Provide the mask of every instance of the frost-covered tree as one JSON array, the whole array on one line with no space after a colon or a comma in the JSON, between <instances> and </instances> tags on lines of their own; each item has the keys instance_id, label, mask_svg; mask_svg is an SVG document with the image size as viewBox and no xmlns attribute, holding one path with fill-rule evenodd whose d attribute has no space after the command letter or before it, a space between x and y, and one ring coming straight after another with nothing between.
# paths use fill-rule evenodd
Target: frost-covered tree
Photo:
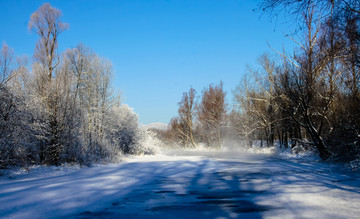
<instances>
[{"instance_id":1,"label":"frost-covered tree","mask_svg":"<svg viewBox=\"0 0 360 219\"><path fill-rule=\"evenodd\" d=\"M1 78L0 85L0 168L4 168L10 165L25 165L29 162L31 162L31 150L33 149L31 139L32 134L30 126L31 116L30 111L27 107L26 103L26 99L22 91L23 89L22 83L18 80L21 76L26 74L28 70L25 63L20 59L15 57L13 50L4 43L0 53L0 74Z\"/></svg>"},{"instance_id":2,"label":"frost-covered tree","mask_svg":"<svg viewBox=\"0 0 360 219\"><path fill-rule=\"evenodd\" d=\"M83 119L82 128L83 140L87 149L87 153L94 154L102 154L101 143L108 137L106 137L109 127L110 110L113 104L113 95L110 82L112 77L112 67L110 61L100 57L90 49L80 43L76 48L67 51L65 60L68 64L69 71L72 72L74 79L74 84L73 91L74 97L73 101L78 103L83 113Z\"/></svg>"},{"instance_id":3,"label":"frost-covered tree","mask_svg":"<svg viewBox=\"0 0 360 219\"><path fill-rule=\"evenodd\" d=\"M155 153L156 149L161 143L157 138L153 132L148 131L144 128L140 127L137 114L126 104L119 105L114 105L111 109L111 125L110 132L108 136L108 141L118 149L120 149L122 153L127 154L133 154L137 155L142 154L151 154Z\"/></svg>"},{"instance_id":4,"label":"frost-covered tree","mask_svg":"<svg viewBox=\"0 0 360 219\"><path fill-rule=\"evenodd\" d=\"M33 66L35 77L35 83L38 97L43 108L42 121L43 132L45 135L41 137L43 141L40 145L41 161L50 164L58 164L60 161L63 148L60 138L63 133L66 118L66 114L62 107L63 103L60 101L67 101L63 99L63 89L60 84L66 82L57 77L61 71L57 68L60 63L60 57L57 51L58 43L58 38L61 33L67 29L68 25L61 21L61 11L52 7L49 3L45 3L35 12L31 15L28 27L37 34L39 35L40 39L36 45L34 57L36 61Z\"/></svg>"},{"instance_id":5,"label":"frost-covered tree","mask_svg":"<svg viewBox=\"0 0 360 219\"><path fill-rule=\"evenodd\" d=\"M181 100L178 104L179 106L178 111L180 122L182 125L177 128L182 140L182 144L186 146L186 147L190 144L194 147L196 147L196 145L193 132L194 132L194 125L193 125L196 114L196 109L197 105L196 98L196 93L195 89L191 88L188 92L184 92Z\"/></svg>"},{"instance_id":6,"label":"frost-covered tree","mask_svg":"<svg viewBox=\"0 0 360 219\"><path fill-rule=\"evenodd\" d=\"M15 75L14 68L15 61L13 49L9 48L5 41L4 43L3 41L2 47L0 53L0 85L3 86Z\"/></svg>"},{"instance_id":7,"label":"frost-covered tree","mask_svg":"<svg viewBox=\"0 0 360 219\"><path fill-rule=\"evenodd\" d=\"M34 56L38 63L40 63L43 67L46 75L49 81L53 76L54 70L58 65L60 63L60 59L57 51L58 43L58 38L60 34L68 28L68 24L61 21L62 14L60 10L53 7L48 3L44 3L38 10L31 15L28 27L33 31L41 37L37 43Z\"/></svg>"},{"instance_id":8,"label":"frost-covered tree","mask_svg":"<svg viewBox=\"0 0 360 219\"><path fill-rule=\"evenodd\" d=\"M153 153L152 143L159 143L154 135L141 128L137 120L137 115L126 105L115 104L111 84L113 70L111 62L104 58L100 57L94 52L82 44L73 49L69 49L62 56L57 52L59 35L68 28L68 24L61 21L61 11L46 3L30 16L29 28L40 36L35 49L33 62L30 71L25 58L15 58L13 51L4 43L0 53L0 169L11 165L44 164L57 165L67 162L89 163L96 162L117 161L121 153L142 154Z\"/></svg>"}]
</instances>

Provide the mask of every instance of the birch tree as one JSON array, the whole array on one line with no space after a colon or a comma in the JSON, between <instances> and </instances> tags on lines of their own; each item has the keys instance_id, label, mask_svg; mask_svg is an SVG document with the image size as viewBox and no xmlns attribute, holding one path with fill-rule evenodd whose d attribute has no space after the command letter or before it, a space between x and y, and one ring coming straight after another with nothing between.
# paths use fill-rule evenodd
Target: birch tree
<instances>
[{"instance_id":1,"label":"birch tree","mask_svg":"<svg viewBox=\"0 0 360 219\"><path fill-rule=\"evenodd\" d=\"M300 125L306 129L318 151L323 159L327 159L331 154L325 144L324 138L324 129L328 126L327 119L333 99L330 91L325 87L327 75L325 75L325 71L330 59L328 56L323 56L324 53L319 46L320 36L320 23L316 18L315 7L309 9L305 15L306 32L304 44L298 44L301 48L302 52L291 57L283 55L287 66L278 76L278 80L276 83L276 87L279 97L285 105L284 110L291 110L292 118Z\"/></svg>"},{"instance_id":2,"label":"birch tree","mask_svg":"<svg viewBox=\"0 0 360 219\"><path fill-rule=\"evenodd\" d=\"M28 27L37 34L38 34L40 38L36 45L34 53L34 57L36 61L33 66L36 76L37 92L45 109L44 112L45 121L44 127L46 127L46 136L44 136L47 140L40 145L41 151L42 162L53 164L58 164L63 146L60 142L60 137L63 131L63 121L59 121L59 119L64 120L65 118L61 115L61 94L58 86L59 80L55 80L57 67L60 63L60 57L57 51L59 35L68 28L68 24L61 21L61 11L52 7L49 3L45 3L35 12L31 15Z\"/></svg>"},{"instance_id":3,"label":"birch tree","mask_svg":"<svg viewBox=\"0 0 360 219\"><path fill-rule=\"evenodd\" d=\"M54 69L57 67L60 62L59 55L57 51L58 43L58 38L61 33L67 29L69 25L66 23L62 22L61 18L62 14L60 10L53 7L48 3L44 3L38 10L31 15L28 27L33 31L40 36L40 38L36 45L34 57L38 63L41 63L45 70L44 74L48 74L47 75L49 82L53 76Z\"/></svg>"},{"instance_id":4,"label":"birch tree","mask_svg":"<svg viewBox=\"0 0 360 219\"><path fill-rule=\"evenodd\" d=\"M87 150L90 154L101 154L101 144L106 138L110 120L109 115L113 103L112 99L113 95L111 88L112 66L110 61L100 57L93 51L84 45L80 43L76 48L68 50L66 53L66 60L68 60L69 66L69 70L72 72L75 79L74 94L75 98L73 101L77 102L83 110L84 115L82 132Z\"/></svg>"},{"instance_id":5,"label":"birch tree","mask_svg":"<svg viewBox=\"0 0 360 219\"><path fill-rule=\"evenodd\" d=\"M181 101L178 103L179 107L178 111L179 117L180 120L183 124L179 133L182 135L183 145L187 146L191 143L193 147L196 147L196 145L193 134L193 124L196 113L196 109L197 105L196 100L196 93L195 89L191 88L188 92L184 92Z\"/></svg>"},{"instance_id":6,"label":"birch tree","mask_svg":"<svg viewBox=\"0 0 360 219\"><path fill-rule=\"evenodd\" d=\"M10 165L26 165L31 159L31 154L29 154L33 146L31 140L32 133L30 127L31 116L26 104L26 98L22 92L22 84L18 82L17 78L29 72L25 62L15 56L13 50L4 42L2 48L0 51L0 168L5 168Z\"/></svg>"}]
</instances>

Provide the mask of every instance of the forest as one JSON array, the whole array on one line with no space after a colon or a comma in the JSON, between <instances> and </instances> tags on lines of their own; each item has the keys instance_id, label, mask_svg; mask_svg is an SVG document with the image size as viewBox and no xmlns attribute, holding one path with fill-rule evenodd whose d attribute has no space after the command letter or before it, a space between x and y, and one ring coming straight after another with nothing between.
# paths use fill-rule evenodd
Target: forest
<instances>
[{"instance_id":1,"label":"forest","mask_svg":"<svg viewBox=\"0 0 360 219\"><path fill-rule=\"evenodd\" d=\"M237 88L233 90L233 107L228 107L225 101L225 93L222 87L222 82L210 85L202 90L201 97L197 97L194 89L185 92L178 105L178 116L173 118L169 124L169 131L161 133L167 141L188 147L195 147L200 143L211 147L220 148L224 139L229 138L236 139L249 147L253 145L253 141L260 141L261 146L268 147L276 146L283 149L292 148L294 152L298 150L316 150L323 160L342 161L350 161L358 158L360 154L360 55L360 3L356 1L329 1L325 0L311 1L289 1L263 0L259 8L272 17L284 11L297 26L297 32L286 36L298 46L294 51L288 51L284 49L280 51L273 49L273 54L264 54L259 57L257 66L248 68L247 72Z\"/></svg>"},{"instance_id":2,"label":"forest","mask_svg":"<svg viewBox=\"0 0 360 219\"><path fill-rule=\"evenodd\" d=\"M120 102L120 96L114 92L111 82L113 74L111 61L96 54L93 50L81 43L74 48L68 49L60 55L58 51L59 35L68 29L69 25L62 21L62 14L60 10L52 7L49 3L45 3L36 11L32 14L27 27L39 36L38 41L35 46L33 61L23 57L16 57L13 50L4 42L0 54L0 168L5 168L9 166L27 166L33 164L56 165L67 163L91 164L93 162L114 162L119 160L122 153L139 154L153 153L153 149L146 145L156 144L155 136L148 131L140 127L137 116L130 107Z\"/></svg>"},{"instance_id":3,"label":"forest","mask_svg":"<svg viewBox=\"0 0 360 219\"><path fill-rule=\"evenodd\" d=\"M257 59L236 76L237 66L233 65L221 72L226 64L240 61L232 57L237 55L238 45L253 49L259 40L251 33L265 33L241 29L238 34L247 34L255 38L251 43L235 37L233 42L228 36L236 33L228 30L250 21L249 9L255 5L249 1L220 1L216 0L196 1L130 1L55 1L64 12L49 3L38 5L31 1L0 1L0 6L8 6L12 18L21 16L14 9L27 12L23 29L13 29L11 19L0 24L11 23L3 29L20 36L8 43L18 43L21 47L12 47L3 41L0 53L0 218L251 218L360 218L360 0L259 0L255 12L263 18L277 22L279 16L285 16L294 31L283 36L297 46L291 49L267 43L268 50L261 55L262 45L253 57L247 49L240 52L242 58ZM66 45L66 34L72 35L67 40L76 41L68 20L67 13L72 13L72 23L91 26L94 34L81 33L79 39L95 38L96 42L88 41ZM126 85L139 96L131 96L149 104L138 116L126 94L115 91ZM153 119L157 123L143 124L141 115L148 112L154 119L165 111L172 112L165 116L168 124ZM30 49L31 57L19 56L14 52L26 44L34 44ZM34 38L32 43L18 42L25 27ZM197 45L207 40L209 34L224 31L204 44L203 51L196 53ZM139 66L140 71L119 70L118 63ZM119 63L110 52L120 53L129 44L122 57L125 61ZM161 84L160 93L152 100L149 88L156 90ZM236 21L238 10L245 14L246 20ZM150 49L152 58L142 59L137 56L149 56L145 49ZM119 32L102 32L109 28L118 28ZM114 22L102 29L110 18L115 18ZM216 67L215 78L207 71ZM123 33L129 31L126 37L108 33ZM32 6L22 10L20 2ZM113 61L101 56L102 52L110 56ZM165 53L155 53L163 45ZM174 39L182 30L189 32ZM229 16L215 24L221 15ZM183 51L171 51L182 47L188 47ZM211 58L199 59L211 52ZM119 19L124 19L125 26L119 25ZM155 61L156 68L145 61ZM199 39L187 41L184 36ZM207 50L218 45L220 50ZM110 50L100 50L110 44ZM177 70L188 63L190 67ZM201 84L190 84L201 79ZM237 82L226 88L232 80ZM116 83L116 77L120 78L121 83ZM185 85L177 86L184 79ZM139 38L131 42L129 37ZM123 58L131 55L136 59ZM97 25L91 22L100 19Z\"/></svg>"},{"instance_id":4,"label":"forest","mask_svg":"<svg viewBox=\"0 0 360 219\"><path fill-rule=\"evenodd\" d=\"M167 131L148 131L139 124L137 116L130 107L122 103L120 95L114 92L114 88L111 83L113 74L111 61L96 54L92 49L81 43L60 54L58 50L59 38L70 25L62 21L62 12L48 3L44 4L30 16L28 27L38 38L32 59L15 56L13 49L4 42L0 54L0 169L12 166L26 166L34 164L59 165L66 163L77 163L81 164L115 162L124 154L153 154L157 144L171 144L188 148L195 148L200 145L220 149L227 139L231 139L244 147L250 147L256 142L260 142L262 147L279 147L283 149L291 148L295 150L316 150L323 160L342 161L351 161L360 157L360 3L355 0L337 1L319 0L315 1L277 0L263 0L258 8L268 15L275 18L278 13L286 13L297 27L297 32L285 36L298 45L294 51L272 49L274 53L261 55L258 59L258 65L249 67L239 86L233 89L232 95L233 103L227 103L226 94L221 81L204 88L199 96L193 87L184 92L178 104L178 115L171 120Z\"/></svg>"}]
</instances>

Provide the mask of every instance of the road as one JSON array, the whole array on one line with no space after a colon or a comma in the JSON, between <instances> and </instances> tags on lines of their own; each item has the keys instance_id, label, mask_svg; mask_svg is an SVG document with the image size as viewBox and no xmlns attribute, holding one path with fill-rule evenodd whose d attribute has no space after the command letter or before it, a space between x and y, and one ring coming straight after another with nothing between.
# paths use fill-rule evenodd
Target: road
<instances>
[{"instance_id":1,"label":"road","mask_svg":"<svg viewBox=\"0 0 360 219\"><path fill-rule=\"evenodd\" d=\"M360 212L360 174L343 170L340 165L324 163L319 161L302 159L297 159L270 154L235 153L229 152L176 152L172 151L161 155L129 158L120 164L97 166L90 168L84 168L67 173L54 176L23 176L13 179L0 178L0 216L18 218L30 217L35 218L39 217L72 218L359 218Z\"/></svg>"}]
</instances>

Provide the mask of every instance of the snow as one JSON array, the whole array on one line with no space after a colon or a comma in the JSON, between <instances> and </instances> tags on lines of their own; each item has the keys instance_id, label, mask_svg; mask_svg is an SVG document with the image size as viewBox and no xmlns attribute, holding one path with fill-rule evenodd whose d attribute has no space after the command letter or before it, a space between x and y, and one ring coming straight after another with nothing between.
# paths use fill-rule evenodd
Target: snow
<instances>
[{"instance_id":1,"label":"snow","mask_svg":"<svg viewBox=\"0 0 360 219\"><path fill-rule=\"evenodd\" d=\"M236 153L232 150L217 151L197 150L173 150L167 149L163 154L127 157L124 161L118 164L98 165L91 167L68 166L56 167L33 166L28 170L18 170L0 177L0 218L48 218L52 217L81 218L103 217L108 218L246 218L356 218L360 215L360 177L358 172L347 171L340 165L321 162L316 159L304 159L299 156L291 157L285 154L277 155L264 150L248 152L239 149Z\"/></svg>"},{"instance_id":2,"label":"snow","mask_svg":"<svg viewBox=\"0 0 360 219\"><path fill-rule=\"evenodd\" d=\"M168 129L168 124L163 123L159 122L155 122L157 123L151 123L143 125L143 127L145 127L147 129L155 129L164 131Z\"/></svg>"}]
</instances>

